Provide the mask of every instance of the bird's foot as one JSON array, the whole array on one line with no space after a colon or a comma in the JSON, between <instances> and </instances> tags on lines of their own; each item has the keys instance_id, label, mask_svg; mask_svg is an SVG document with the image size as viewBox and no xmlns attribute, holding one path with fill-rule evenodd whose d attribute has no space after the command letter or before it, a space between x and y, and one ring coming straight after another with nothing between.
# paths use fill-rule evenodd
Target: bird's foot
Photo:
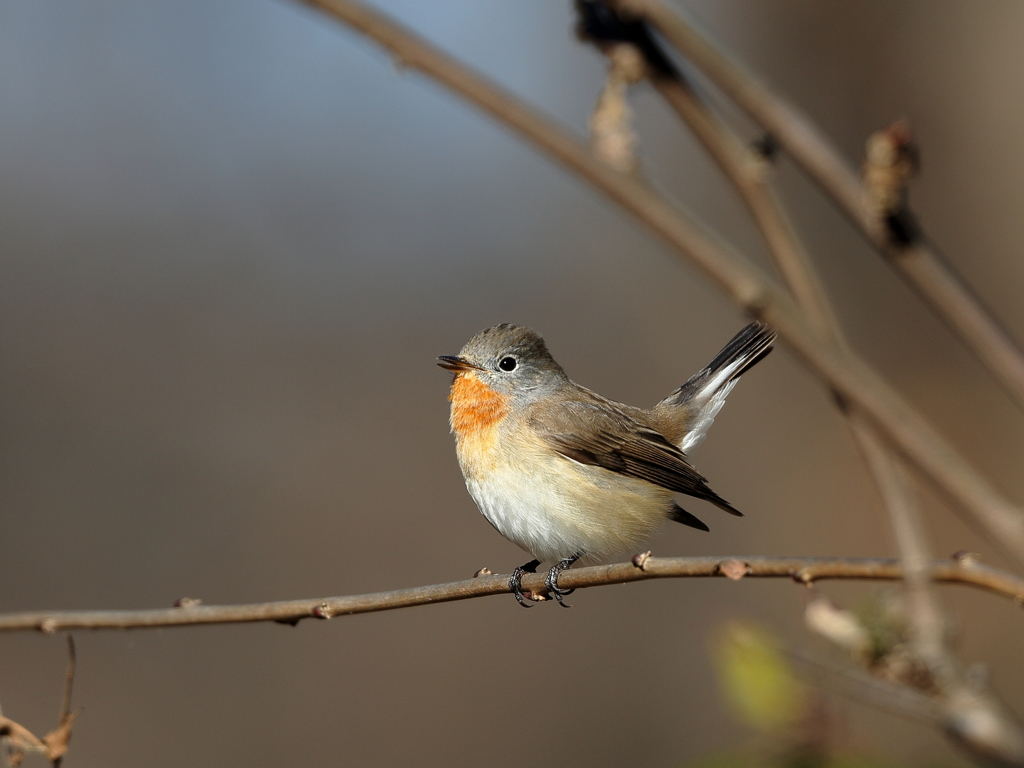
<instances>
[{"instance_id":1,"label":"bird's foot","mask_svg":"<svg viewBox=\"0 0 1024 768\"><path fill-rule=\"evenodd\" d=\"M573 593L575 589L564 590L558 587L557 581L559 576L562 572L570 567L580 558L580 554L575 555L561 560L551 567L545 579L545 586L551 595L553 594L559 605L567 608L571 606L563 602L563 597Z\"/></svg>"},{"instance_id":2,"label":"bird's foot","mask_svg":"<svg viewBox=\"0 0 1024 768\"><path fill-rule=\"evenodd\" d=\"M536 568L540 565L540 561L535 559L515 569L509 581L508 586L513 593L518 603L523 607L529 608L533 606L533 601L527 602L530 598L526 598L522 590L521 582L524 575L528 573L532 574L536 572Z\"/></svg>"}]
</instances>

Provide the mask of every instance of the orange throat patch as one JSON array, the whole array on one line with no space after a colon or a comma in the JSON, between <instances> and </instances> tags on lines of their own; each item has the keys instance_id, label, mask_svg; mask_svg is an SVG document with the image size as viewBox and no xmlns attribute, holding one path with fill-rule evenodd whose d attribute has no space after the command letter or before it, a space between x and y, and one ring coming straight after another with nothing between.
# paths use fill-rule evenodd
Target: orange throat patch
<instances>
[{"instance_id":1,"label":"orange throat patch","mask_svg":"<svg viewBox=\"0 0 1024 768\"><path fill-rule=\"evenodd\" d=\"M451 388L449 399L452 403L451 412L451 428L456 437L460 451L468 460L479 459L491 448L496 437L495 430L509 413L508 398L494 391L477 377L474 373L461 372L456 375Z\"/></svg>"}]
</instances>

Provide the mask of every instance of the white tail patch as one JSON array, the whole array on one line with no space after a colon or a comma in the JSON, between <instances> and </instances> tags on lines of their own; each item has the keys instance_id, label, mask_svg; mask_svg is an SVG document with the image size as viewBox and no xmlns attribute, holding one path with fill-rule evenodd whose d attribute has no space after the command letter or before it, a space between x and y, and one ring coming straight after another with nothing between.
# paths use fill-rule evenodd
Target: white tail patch
<instances>
[{"instance_id":1,"label":"white tail patch","mask_svg":"<svg viewBox=\"0 0 1024 768\"><path fill-rule=\"evenodd\" d=\"M753 322L736 334L733 338L706 367L692 377L674 393L658 404L657 408L685 406L685 415L690 419L686 434L679 443L680 449L686 453L696 448L704 439L711 425L742 373L769 353L776 333L762 323Z\"/></svg>"},{"instance_id":2,"label":"white tail patch","mask_svg":"<svg viewBox=\"0 0 1024 768\"><path fill-rule=\"evenodd\" d=\"M724 370L722 375L716 375L690 403L696 410L694 421L679 447L684 453L688 453L700 445L706 437L707 432L717 415L724 405L727 397L739 379L728 380L728 373L735 370L739 363L729 366Z\"/></svg>"}]
</instances>

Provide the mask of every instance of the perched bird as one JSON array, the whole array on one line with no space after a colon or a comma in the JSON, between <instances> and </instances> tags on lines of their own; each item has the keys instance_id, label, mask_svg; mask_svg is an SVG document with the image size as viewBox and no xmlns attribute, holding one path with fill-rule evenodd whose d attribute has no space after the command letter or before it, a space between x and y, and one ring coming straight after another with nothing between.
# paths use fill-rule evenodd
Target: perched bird
<instances>
[{"instance_id":1,"label":"perched bird","mask_svg":"<svg viewBox=\"0 0 1024 768\"><path fill-rule=\"evenodd\" d=\"M705 478L690 465L685 454L700 443L740 375L771 352L776 333L757 321L741 330L706 367L651 409L636 408L607 399L571 381L535 331L506 323L479 332L456 356L439 356L439 365L455 374L451 389L451 427L456 439L458 459L469 491L485 518L503 535L536 558L515 570L509 584L518 602L528 608L520 583L525 573L533 573L542 561L554 560L544 584L562 606L569 591L558 588L558 575L578 560L597 561L636 547L662 521L672 520L707 532L707 525L675 503L673 494L680 493L708 501L733 515L742 514L709 487Z\"/></svg>"}]
</instances>

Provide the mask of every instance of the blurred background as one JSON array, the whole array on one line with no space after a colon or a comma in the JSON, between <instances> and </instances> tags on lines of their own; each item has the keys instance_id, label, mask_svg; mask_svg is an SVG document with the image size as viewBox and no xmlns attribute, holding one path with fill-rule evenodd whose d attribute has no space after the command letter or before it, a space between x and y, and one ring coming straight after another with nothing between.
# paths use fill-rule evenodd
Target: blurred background
<instances>
[{"instance_id":1,"label":"blurred background","mask_svg":"<svg viewBox=\"0 0 1024 768\"><path fill-rule=\"evenodd\" d=\"M616 400L650 406L695 372L747 321L710 284L595 193L431 81L399 69L374 45L316 12L284 0L21 2L0 1L0 610L163 607L184 595L224 603L359 593L469 578L482 565L504 573L527 558L485 523L464 488L447 423L449 375L433 364L482 328L505 320L537 328L572 378ZM716 640L734 620L759 623L793 646L828 649L802 626L808 591L789 583L670 580L577 592L571 609L520 610L509 596L310 623L78 634L77 722L67 767L127 765L683 765L761 737L731 709L715 671ZM1024 337L1022 237L1024 14L1022 3L703 0L685 4L731 52L806 110L858 165L867 135L901 116L911 120L924 160L911 197L926 230L1018 339ZM826 391L783 347L744 379L693 462L747 517L738 520L693 503L712 533L667 526L649 544L656 555L894 555L885 515ZM1011 498L1024 500L1024 419L996 385L785 159L777 176L854 344ZM605 60L575 40L568 0L377 0L380 7L580 133L604 79ZM732 192L648 87L634 92L644 171L768 269L758 238ZM1006 601L962 588L942 588L965 660L989 665L997 691L1024 712L1021 612ZM56 724L66 655L61 637L0 635L0 700L5 714L40 733ZM837 748L909 765L963 764L932 729L831 697L829 734ZM976 550L988 564L1009 565L933 495L923 495L936 553ZM839 604L858 605L875 586L823 585Z\"/></svg>"}]
</instances>

